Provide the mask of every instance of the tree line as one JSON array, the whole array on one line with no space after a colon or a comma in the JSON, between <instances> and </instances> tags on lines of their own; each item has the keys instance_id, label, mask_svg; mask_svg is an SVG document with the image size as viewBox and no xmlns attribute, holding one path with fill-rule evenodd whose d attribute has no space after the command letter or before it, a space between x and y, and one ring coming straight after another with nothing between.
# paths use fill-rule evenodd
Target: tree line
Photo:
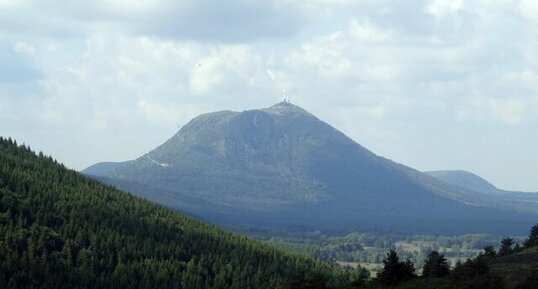
<instances>
[{"instance_id":1,"label":"tree line","mask_svg":"<svg viewBox=\"0 0 538 289\"><path fill-rule=\"evenodd\" d=\"M504 238L501 242L498 252L491 246L487 246L476 258L468 259L464 262L458 262L452 270L444 255L436 251L432 251L423 262L422 275L418 276L414 265L409 259L401 260L395 250L390 250L383 261L383 269L372 279L364 268L358 267L360 282L356 283L356 288L438 288L471 289L475 288L496 289L503 289L507 287L504 279L490 270L490 266L502 257L514 256L520 253L538 249L538 223L531 228L528 238L520 245L511 238ZM516 289L529 289L538 288L538 260L536 255L532 255L534 269L524 281L516 285Z\"/></svg>"}]
</instances>

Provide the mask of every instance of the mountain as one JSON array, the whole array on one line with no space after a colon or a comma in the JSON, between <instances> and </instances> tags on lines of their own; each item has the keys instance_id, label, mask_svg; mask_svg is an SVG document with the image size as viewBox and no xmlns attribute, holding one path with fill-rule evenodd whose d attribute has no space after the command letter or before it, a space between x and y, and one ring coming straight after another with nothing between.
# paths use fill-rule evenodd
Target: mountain
<instances>
[{"instance_id":1,"label":"mountain","mask_svg":"<svg viewBox=\"0 0 538 289\"><path fill-rule=\"evenodd\" d=\"M118 167L121 163L115 162L104 162L96 164L95 164L85 170L85 174L92 175L104 175L108 173Z\"/></svg>"},{"instance_id":2,"label":"mountain","mask_svg":"<svg viewBox=\"0 0 538 289\"><path fill-rule=\"evenodd\" d=\"M104 185L66 168L42 154L38 156L25 146L18 146L14 141L0 138L0 288L283 288L290 284L307 284L315 282L333 287L349 280L349 274L339 268L296 255L285 254L273 248L175 213L170 210Z\"/></svg>"},{"instance_id":3,"label":"mountain","mask_svg":"<svg viewBox=\"0 0 538 289\"><path fill-rule=\"evenodd\" d=\"M512 191L500 189L495 186L483 178L477 175L467 171L461 170L440 170L436 171L425 171L424 173L429 175L449 184L465 189L492 195L501 195L512 194L516 195L519 194L538 195L538 193L534 192L528 192Z\"/></svg>"},{"instance_id":4,"label":"mountain","mask_svg":"<svg viewBox=\"0 0 538 289\"><path fill-rule=\"evenodd\" d=\"M502 191L498 189L488 181L473 173L461 170L442 170L438 171L426 171L425 173L449 184L474 191L485 193L487 194L498 195L502 193Z\"/></svg>"},{"instance_id":5,"label":"mountain","mask_svg":"<svg viewBox=\"0 0 538 289\"><path fill-rule=\"evenodd\" d=\"M425 173L438 179L446 183L467 191L472 192L480 193L496 199L502 202L507 203L519 208L527 208L528 211L534 211L538 206L538 193L511 191L500 189L481 177L473 173L461 170L443 170L439 171L427 171Z\"/></svg>"},{"instance_id":6,"label":"mountain","mask_svg":"<svg viewBox=\"0 0 538 289\"><path fill-rule=\"evenodd\" d=\"M226 111L204 114L193 119L162 145L135 160L114 164L114 168L93 177L148 199L221 225L281 228L293 227L342 231L357 230L377 230L407 232L450 233L484 232L506 233L523 232L536 219L538 210L529 209L524 212L517 207L484 197L483 194L459 188L413 169L376 155L334 128L298 106L283 102L268 108L240 112ZM82 171L87 174L97 170L95 166Z\"/></svg>"}]
</instances>

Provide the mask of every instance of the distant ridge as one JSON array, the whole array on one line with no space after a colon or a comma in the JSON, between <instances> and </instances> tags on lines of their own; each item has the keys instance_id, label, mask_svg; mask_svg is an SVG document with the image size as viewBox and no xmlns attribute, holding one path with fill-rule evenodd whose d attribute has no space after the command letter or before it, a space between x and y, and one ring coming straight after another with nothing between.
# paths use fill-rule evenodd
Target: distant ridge
<instances>
[{"instance_id":1,"label":"distant ridge","mask_svg":"<svg viewBox=\"0 0 538 289\"><path fill-rule=\"evenodd\" d=\"M538 215L538 206L524 206L451 184L392 161L378 156L302 108L286 102L282 102L268 108L240 112L224 111L203 114L193 119L162 145L135 160L109 166L90 167L83 172L149 199L220 224L236 226L274 227L279 228L292 226L319 229L342 230L381 230L406 232L455 233L479 232L508 234L525 232Z\"/></svg>"},{"instance_id":2,"label":"distant ridge","mask_svg":"<svg viewBox=\"0 0 538 289\"><path fill-rule=\"evenodd\" d=\"M425 173L436 178L453 185L464 188L469 189L480 192L491 194L498 194L499 189L498 189L493 185L486 180L477 175L467 171L459 170L440 170L438 171L426 171Z\"/></svg>"},{"instance_id":3,"label":"distant ridge","mask_svg":"<svg viewBox=\"0 0 538 289\"><path fill-rule=\"evenodd\" d=\"M538 193L528 192L522 192L503 190L498 188L483 178L470 172L461 170L441 170L439 171L426 171L425 173L449 184L464 190L480 193L501 200L505 203L516 204L515 206L519 208L527 208L531 211L535 210L538 205Z\"/></svg>"},{"instance_id":4,"label":"distant ridge","mask_svg":"<svg viewBox=\"0 0 538 289\"><path fill-rule=\"evenodd\" d=\"M105 175L110 172L122 165L122 163L120 162L102 162L93 165L89 167L84 170L84 173L90 175L97 175L95 176L101 175Z\"/></svg>"}]
</instances>

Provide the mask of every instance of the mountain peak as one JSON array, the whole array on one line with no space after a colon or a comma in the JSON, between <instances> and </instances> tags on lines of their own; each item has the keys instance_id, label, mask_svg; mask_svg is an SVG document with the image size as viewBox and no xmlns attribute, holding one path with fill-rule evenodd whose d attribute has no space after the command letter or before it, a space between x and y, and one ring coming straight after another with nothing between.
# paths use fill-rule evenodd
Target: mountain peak
<instances>
[{"instance_id":1,"label":"mountain peak","mask_svg":"<svg viewBox=\"0 0 538 289\"><path fill-rule=\"evenodd\" d=\"M293 104L288 100L284 100L272 106L273 107L297 107L297 106Z\"/></svg>"},{"instance_id":2,"label":"mountain peak","mask_svg":"<svg viewBox=\"0 0 538 289\"><path fill-rule=\"evenodd\" d=\"M284 109L282 108L291 109L299 109L303 110L303 109L287 100L284 100L268 108L272 109L270 108L274 108L273 109L279 108Z\"/></svg>"},{"instance_id":3,"label":"mountain peak","mask_svg":"<svg viewBox=\"0 0 538 289\"><path fill-rule=\"evenodd\" d=\"M304 109L288 101L282 101L268 108L261 110L270 113L274 113L278 114L289 113L301 114L310 116L314 116L313 115Z\"/></svg>"}]
</instances>

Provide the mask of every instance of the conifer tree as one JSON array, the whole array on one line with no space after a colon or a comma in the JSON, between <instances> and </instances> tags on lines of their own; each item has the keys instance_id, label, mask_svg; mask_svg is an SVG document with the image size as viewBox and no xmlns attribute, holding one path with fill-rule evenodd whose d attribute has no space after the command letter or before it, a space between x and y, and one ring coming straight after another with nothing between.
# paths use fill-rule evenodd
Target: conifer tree
<instances>
[{"instance_id":1,"label":"conifer tree","mask_svg":"<svg viewBox=\"0 0 538 289\"><path fill-rule=\"evenodd\" d=\"M531 230L528 239L526 239L524 243L524 247L528 248L536 246L538 246L538 223L531 228Z\"/></svg>"},{"instance_id":2,"label":"conifer tree","mask_svg":"<svg viewBox=\"0 0 538 289\"><path fill-rule=\"evenodd\" d=\"M436 251L432 251L427 257L425 264L423 268L423 276L427 278L432 278L430 277L438 278L448 276L450 268L448 264L447 260L444 255L440 254Z\"/></svg>"},{"instance_id":3,"label":"conifer tree","mask_svg":"<svg viewBox=\"0 0 538 289\"><path fill-rule=\"evenodd\" d=\"M396 251L391 249L383 261L384 266L381 272L378 273L377 277L377 281L382 284L392 286L397 284L403 281L412 279L416 277L415 270L413 263L409 260L404 262L400 261Z\"/></svg>"},{"instance_id":4,"label":"conifer tree","mask_svg":"<svg viewBox=\"0 0 538 289\"><path fill-rule=\"evenodd\" d=\"M489 258L493 258L496 257L497 253L493 246L486 246L480 254L481 257Z\"/></svg>"},{"instance_id":5,"label":"conifer tree","mask_svg":"<svg viewBox=\"0 0 538 289\"><path fill-rule=\"evenodd\" d=\"M501 240L501 247L499 250L499 255L502 256L508 255L512 253L513 252L513 248L512 247L514 243L514 240L511 238L503 238L505 239Z\"/></svg>"}]
</instances>

